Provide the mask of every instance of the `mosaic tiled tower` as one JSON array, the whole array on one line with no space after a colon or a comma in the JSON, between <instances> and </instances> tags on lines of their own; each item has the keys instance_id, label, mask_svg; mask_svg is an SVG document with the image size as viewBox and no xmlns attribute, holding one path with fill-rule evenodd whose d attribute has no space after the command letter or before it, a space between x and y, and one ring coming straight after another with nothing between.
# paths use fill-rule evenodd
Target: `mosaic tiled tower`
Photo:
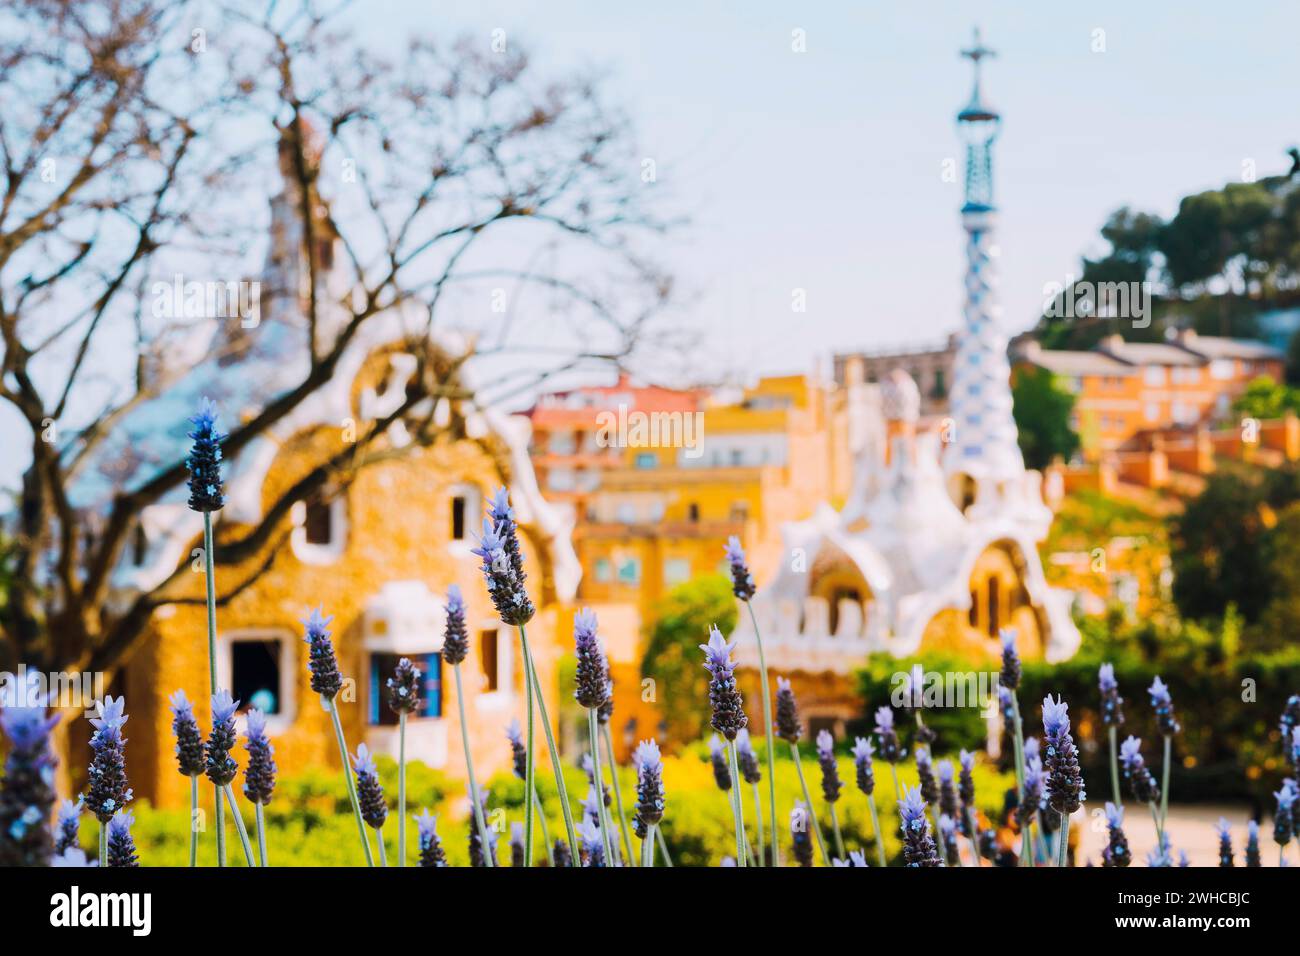
<instances>
[{"instance_id":1,"label":"mosaic tiled tower","mask_svg":"<svg viewBox=\"0 0 1300 956\"><path fill-rule=\"evenodd\" d=\"M957 116L958 126L966 146L965 202L962 208L962 224L967 233L967 269L965 281L964 325L958 337L950 402L953 424L943 468L951 479L968 478L977 497L1002 491L1006 483L1025 474L1012 409L1007 341L998 324L1000 314L994 272L996 211L993 202L992 147L1000 127L1000 115L983 101L980 79L981 60L994 54L981 43L977 29L973 46L961 54L974 63L974 85L970 101Z\"/></svg>"}]
</instances>

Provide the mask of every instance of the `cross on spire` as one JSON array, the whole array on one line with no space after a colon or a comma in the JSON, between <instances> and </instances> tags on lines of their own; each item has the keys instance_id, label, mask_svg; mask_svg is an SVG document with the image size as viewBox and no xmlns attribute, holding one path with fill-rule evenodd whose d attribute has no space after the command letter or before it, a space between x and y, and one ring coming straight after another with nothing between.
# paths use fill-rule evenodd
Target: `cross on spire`
<instances>
[{"instance_id":1,"label":"cross on spire","mask_svg":"<svg viewBox=\"0 0 1300 956\"><path fill-rule=\"evenodd\" d=\"M978 75L980 60L986 57L996 57L996 51L983 45L979 27L975 26L973 30L973 47L961 51L961 56L972 60L974 64Z\"/></svg>"}]
</instances>

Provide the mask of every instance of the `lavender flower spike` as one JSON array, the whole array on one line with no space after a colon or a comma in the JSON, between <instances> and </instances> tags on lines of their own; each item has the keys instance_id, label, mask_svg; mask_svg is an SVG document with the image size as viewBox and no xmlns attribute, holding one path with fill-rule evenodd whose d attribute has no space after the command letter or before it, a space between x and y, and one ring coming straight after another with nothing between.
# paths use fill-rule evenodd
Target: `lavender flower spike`
<instances>
[{"instance_id":1,"label":"lavender flower spike","mask_svg":"<svg viewBox=\"0 0 1300 956\"><path fill-rule=\"evenodd\" d=\"M748 729L743 729L738 732L736 742L738 759L741 775L745 782L752 785L761 782L762 776L761 769L752 745Z\"/></svg>"},{"instance_id":2,"label":"lavender flower spike","mask_svg":"<svg viewBox=\"0 0 1300 956\"><path fill-rule=\"evenodd\" d=\"M387 679L385 684L387 691L389 709L396 715L408 715L416 713L421 707L420 690L421 671L407 657L401 657L395 669L394 676Z\"/></svg>"},{"instance_id":3,"label":"lavender flower spike","mask_svg":"<svg viewBox=\"0 0 1300 956\"><path fill-rule=\"evenodd\" d=\"M1103 867L1116 868L1128 867L1132 861L1132 856L1123 827L1124 808L1108 801L1104 807L1108 830L1108 843L1102 852Z\"/></svg>"},{"instance_id":4,"label":"lavender flower spike","mask_svg":"<svg viewBox=\"0 0 1300 956\"><path fill-rule=\"evenodd\" d=\"M1152 705L1156 713L1157 723L1162 735L1166 737L1176 736L1182 729L1175 716L1172 700L1167 687L1158 675L1149 689Z\"/></svg>"},{"instance_id":5,"label":"lavender flower spike","mask_svg":"<svg viewBox=\"0 0 1300 956\"><path fill-rule=\"evenodd\" d=\"M517 719L512 719L505 731L511 747L512 759L512 771L519 780L526 780L526 769L527 753L521 729Z\"/></svg>"},{"instance_id":6,"label":"lavender flower spike","mask_svg":"<svg viewBox=\"0 0 1300 956\"><path fill-rule=\"evenodd\" d=\"M774 723L777 736L793 745L802 737L802 728L798 713L797 704L790 681L783 677L778 677Z\"/></svg>"},{"instance_id":7,"label":"lavender flower spike","mask_svg":"<svg viewBox=\"0 0 1300 956\"><path fill-rule=\"evenodd\" d=\"M246 718L246 737L245 746L250 756L245 773L244 794L252 803L264 806L269 804L274 788L277 769L274 759L274 749L266 732L266 715L260 710L253 708L248 711Z\"/></svg>"},{"instance_id":8,"label":"lavender flower spike","mask_svg":"<svg viewBox=\"0 0 1300 956\"><path fill-rule=\"evenodd\" d=\"M579 826L578 831L581 841L581 850L584 866L594 868L606 867L603 838L599 829L589 821L585 821Z\"/></svg>"},{"instance_id":9,"label":"lavender flower spike","mask_svg":"<svg viewBox=\"0 0 1300 956\"><path fill-rule=\"evenodd\" d=\"M999 680L1000 685L1013 692L1019 687L1022 673L1021 665L1016 645L1017 637L1017 630L1010 628L1004 628L999 632L1002 644L1002 664Z\"/></svg>"},{"instance_id":10,"label":"lavender flower spike","mask_svg":"<svg viewBox=\"0 0 1300 956\"><path fill-rule=\"evenodd\" d=\"M1282 852L1295 834L1294 808L1297 795L1293 782L1288 780L1279 791L1274 793L1276 804L1274 823L1274 839Z\"/></svg>"},{"instance_id":11,"label":"lavender flower spike","mask_svg":"<svg viewBox=\"0 0 1300 956\"><path fill-rule=\"evenodd\" d=\"M127 785L124 755L125 740L120 733L128 717L124 712L124 698L108 698L96 704L97 717L90 720L96 731L91 738L92 761L89 770L89 784L86 800L87 808L105 827L117 812L133 799L132 791Z\"/></svg>"},{"instance_id":12,"label":"lavender flower spike","mask_svg":"<svg viewBox=\"0 0 1300 956\"><path fill-rule=\"evenodd\" d=\"M904 754L900 747L894 724L894 716L892 710L887 706L882 706L876 710L875 732L880 744L879 752L881 759L891 764L896 764Z\"/></svg>"},{"instance_id":13,"label":"lavender flower spike","mask_svg":"<svg viewBox=\"0 0 1300 956\"><path fill-rule=\"evenodd\" d=\"M1141 750L1141 740L1131 735L1121 745L1120 758L1124 779L1128 781L1134 798L1140 803L1153 803L1159 800L1160 789L1154 778L1146 766Z\"/></svg>"},{"instance_id":14,"label":"lavender flower spike","mask_svg":"<svg viewBox=\"0 0 1300 956\"><path fill-rule=\"evenodd\" d=\"M1216 826L1216 831L1218 837L1220 868L1234 868L1234 853L1231 838L1231 829L1228 821L1221 817Z\"/></svg>"},{"instance_id":15,"label":"lavender flower spike","mask_svg":"<svg viewBox=\"0 0 1300 956\"><path fill-rule=\"evenodd\" d=\"M240 702L232 699L229 690L219 690L211 699L213 722L207 745L206 773L209 780L218 787L224 787L233 781L238 771L238 764L229 754L238 739L233 718Z\"/></svg>"},{"instance_id":16,"label":"lavender flower spike","mask_svg":"<svg viewBox=\"0 0 1300 956\"><path fill-rule=\"evenodd\" d=\"M609 687L609 678L604 650L597 632L597 617L589 608L584 608L575 615L574 626L576 661L575 698L580 705L588 709L598 709L606 703Z\"/></svg>"},{"instance_id":17,"label":"lavender flower spike","mask_svg":"<svg viewBox=\"0 0 1300 956\"><path fill-rule=\"evenodd\" d=\"M807 806L801 802L796 803L790 814L790 824L794 857L800 867L813 867L812 843L808 831L810 816Z\"/></svg>"},{"instance_id":18,"label":"lavender flower spike","mask_svg":"<svg viewBox=\"0 0 1300 956\"><path fill-rule=\"evenodd\" d=\"M732 782L727 757L724 747L717 735L713 735L709 742L710 759L715 781L720 790L727 792L732 788Z\"/></svg>"},{"instance_id":19,"label":"lavender flower spike","mask_svg":"<svg viewBox=\"0 0 1300 956\"><path fill-rule=\"evenodd\" d=\"M740 600L749 601L753 597L756 591L753 578L748 568L745 553L739 538L735 536L730 536L725 547L725 555L730 567L734 597Z\"/></svg>"},{"instance_id":20,"label":"lavender flower spike","mask_svg":"<svg viewBox=\"0 0 1300 956\"><path fill-rule=\"evenodd\" d=\"M706 654L705 668L710 672L709 694L712 707L711 726L729 741L733 741L739 731L747 725L747 718L743 709L743 701L734 677L735 664L730 658L735 646L734 641L729 644L715 625L710 631L709 643L699 646Z\"/></svg>"},{"instance_id":21,"label":"lavender flower spike","mask_svg":"<svg viewBox=\"0 0 1300 956\"><path fill-rule=\"evenodd\" d=\"M484 520L480 546L472 551L483 560L481 568L493 604L504 623L514 626L526 624L535 615L535 608L525 589L526 576L514 513L509 504L507 490L503 487L498 490L489 509L489 515Z\"/></svg>"},{"instance_id":22,"label":"lavender flower spike","mask_svg":"<svg viewBox=\"0 0 1300 956\"><path fill-rule=\"evenodd\" d=\"M220 510L224 505L220 467L222 456L220 443L227 437L216 429L217 414L215 405L210 399L204 398L196 415L189 420L195 429L187 435L194 442L186 461L190 494L188 505L191 510L202 513Z\"/></svg>"},{"instance_id":23,"label":"lavender flower spike","mask_svg":"<svg viewBox=\"0 0 1300 956\"><path fill-rule=\"evenodd\" d=\"M445 606L445 621L442 657L444 662L453 666L462 663L469 654L469 641L466 623L466 607L461 591L457 585L453 584L448 588Z\"/></svg>"},{"instance_id":24,"label":"lavender flower spike","mask_svg":"<svg viewBox=\"0 0 1300 956\"><path fill-rule=\"evenodd\" d=\"M70 800L64 800L59 809L56 829L54 851L55 855L61 855L70 849L80 849L79 842L79 833L80 819L84 808L83 800L79 798L75 803Z\"/></svg>"},{"instance_id":25,"label":"lavender flower spike","mask_svg":"<svg viewBox=\"0 0 1300 956\"><path fill-rule=\"evenodd\" d=\"M1123 699L1118 692L1118 685L1115 679L1113 663L1104 663L1099 666L1098 679L1098 684L1101 695L1101 717L1103 725L1109 727L1120 727L1124 721L1122 706Z\"/></svg>"},{"instance_id":26,"label":"lavender flower spike","mask_svg":"<svg viewBox=\"0 0 1300 956\"><path fill-rule=\"evenodd\" d=\"M865 796L873 796L875 786L873 760L874 748L868 738L856 737L852 752L856 774L856 782L859 789Z\"/></svg>"},{"instance_id":27,"label":"lavender flower spike","mask_svg":"<svg viewBox=\"0 0 1300 956\"><path fill-rule=\"evenodd\" d=\"M365 743L358 745L356 754L353 759L353 765L356 776L358 799L363 820L374 829L379 830L386 820L388 809L382 788L379 782L377 768L373 755Z\"/></svg>"},{"instance_id":28,"label":"lavender flower spike","mask_svg":"<svg viewBox=\"0 0 1300 956\"><path fill-rule=\"evenodd\" d=\"M133 813L122 810L116 813L108 824L107 848L108 866L121 868L138 867L138 859L130 829L134 822Z\"/></svg>"},{"instance_id":29,"label":"lavender flower spike","mask_svg":"<svg viewBox=\"0 0 1300 956\"><path fill-rule=\"evenodd\" d=\"M905 864L909 867L940 867L942 863L938 855L926 816L926 804L918 788L910 788L905 791L903 799L899 806L903 832Z\"/></svg>"},{"instance_id":30,"label":"lavender flower spike","mask_svg":"<svg viewBox=\"0 0 1300 956\"><path fill-rule=\"evenodd\" d=\"M1085 796L1077 751L1070 732L1071 725L1068 713L1068 705L1059 699L1055 701L1049 696L1044 699L1043 710L1047 780L1046 787L1049 804L1056 813L1066 817L1078 810Z\"/></svg>"},{"instance_id":31,"label":"lavender flower spike","mask_svg":"<svg viewBox=\"0 0 1300 956\"><path fill-rule=\"evenodd\" d=\"M1247 827L1247 841L1245 851L1245 861L1248 868L1261 866L1261 856L1259 842L1259 826L1257 821L1249 820Z\"/></svg>"},{"instance_id":32,"label":"lavender flower spike","mask_svg":"<svg viewBox=\"0 0 1300 956\"><path fill-rule=\"evenodd\" d=\"M48 824L55 803L54 770L57 762L50 744L50 733L60 719L58 715L46 717L46 698L35 679L14 682L14 686L7 686L0 702L0 728L10 745L5 764L5 775L0 780L0 865L17 866L47 866L52 856L53 843Z\"/></svg>"},{"instance_id":33,"label":"lavender flower spike","mask_svg":"<svg viewBox=\"0 0 1300 956\"><path fill-rule=\"evenodd\" d=\"M829 803L834 803L839 799L842 788L842 784L839 776L834 754L834 739L828 731L822 730L818 735L816 743L819 763L822 773L822 786L824 799Z\"/></svg>"},{"instance_id":34,"label":"lavender flower spike","mask_svg":"<svg viewBox=\"0 0 1300 956\"><path fill-rule=\"evenodd\" d=\"M310 615L303 623L305 627L304 641L309 645L309 658L308 665L311 677L310 682L311 689L325 700L332 701L342 688L342 681L328 627L333 620L332 616L323 616L321 607L312 610Z\"/></svg>"},{"instance_id":35,"label":"lavender flower spike","mask_svg":"<svg viewBox=\"0 0 1300 956\"><path fill-rule=\"evenodd\" d=\"M634 763L637 769L637 795L636 814L638 819L647 826L657 825L663 817L665 806L665 797L662 777L663 767L660 751L656 741L652 739L638 743L634 756Z\"/></svg>"},{"instance_id":36,"label":"lavender flower spike","mask_svg":"<svg viewBox=\"0 0 1300 956\"><path fill-rule=\"evenodd\" d=\"M426 808L421 814L414 817L417 824L421 867L448 867L447 859L436 830L436 819Z\"/></svg>"},{"instance_id":37,"label":"lavender flower spike","mask_svg":"<svg viewBox=\"0 0 1300 956\"><path fill-rule=\"evenodd\" d=\"M173 716L172 727L176 740L175 749L179 771L183 776L196 777L204 774L206 765L205 746L201 733L193 713L192 705L183 690L177 690L170 698L170 706Z\"/></svg>"}]
</instances>

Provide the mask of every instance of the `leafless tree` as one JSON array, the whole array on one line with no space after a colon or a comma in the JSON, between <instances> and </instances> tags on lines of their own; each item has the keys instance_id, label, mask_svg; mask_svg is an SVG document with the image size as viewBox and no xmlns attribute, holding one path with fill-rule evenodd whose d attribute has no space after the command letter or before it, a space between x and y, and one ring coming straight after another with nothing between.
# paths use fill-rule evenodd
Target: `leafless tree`
<instances>
[{"instance_id":1,"label":"leafless tree","mask_svg":"<svg viewBox=\"0 0 1300 956\"><path fill-rule=\"evenodd\" d=\"M71 490L124 417L178 382L183 344L204 333L234 370L260 332L215 326L213 316L157 316L146 294L154 282L185 270L232 278L258 271L266 233L267 183L286 178L296 199L291 231L305 277L295 288L264 291L269 309L290 302L306 329L310 360L301 378L262 397L253 413L228 424L225 457L235 457L332 381L347 350L377 317L400 308L422 317L402 344L419 362L399 408L363 426L355 442L321 461L268 508L260 526L217 537L216 560L241 563L274 552L292 506L327 487L339 489L368 464L405 452L384 437L399 422L419 447L459 424L431 412L444 397L460 408L522 396L552 375L596 362L622 363L637 349L667 347L659 324L672 284L640 251L666 224L647 211L647 189L626 121L603 103L596 77L543 78L511 41L484 35L445 45L419 39L391 63L352 40L347 10L308 2L219 7L163 0L21 0L0 15L0 148L5 180L0 207L0 396L11 410L0 421L0 435L13 458L28 462L8 526L0 664L111 670L134 648L156 607L181 600L177 572L152 591L110 602L111 580L143 510L180 486L188 475L181 459L127 472L99 507L81 507ZM433 343L448 325L465 332L473 346L456 355ZM471 388L466 364L481 368Z\"/></svg>"}]
</instances>

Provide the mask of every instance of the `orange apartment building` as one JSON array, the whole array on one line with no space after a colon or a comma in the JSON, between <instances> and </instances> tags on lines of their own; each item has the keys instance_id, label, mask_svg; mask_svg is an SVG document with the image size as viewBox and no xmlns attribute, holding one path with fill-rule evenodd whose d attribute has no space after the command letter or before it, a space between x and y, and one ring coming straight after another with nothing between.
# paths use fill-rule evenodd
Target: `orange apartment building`
<instances>
[{"instance_id":1,"label":"orange apartment building","mask_svg":"<svg viewBox=\"0 0 1300 956\"><path fill-rule=\"evenodd\" d=\"M1263 375L1281 381L1285 356L1278 350L1259 341L1197 335L1193 330L1181 330L1164 343L1129 343L1116 335L1108 336L1092 351L1046 350L1033 341L1023 344L1014 359L1017 367L1034 366L1055 373L1076 397L1072 426L1079 435L1084 456L1091 460L1106 452L1123 449L1144 433L1174 427L1186 428L1220 421L1230 415L1233 401L1241 395L1250 381Z\"/></svg>"}]
</instances>

